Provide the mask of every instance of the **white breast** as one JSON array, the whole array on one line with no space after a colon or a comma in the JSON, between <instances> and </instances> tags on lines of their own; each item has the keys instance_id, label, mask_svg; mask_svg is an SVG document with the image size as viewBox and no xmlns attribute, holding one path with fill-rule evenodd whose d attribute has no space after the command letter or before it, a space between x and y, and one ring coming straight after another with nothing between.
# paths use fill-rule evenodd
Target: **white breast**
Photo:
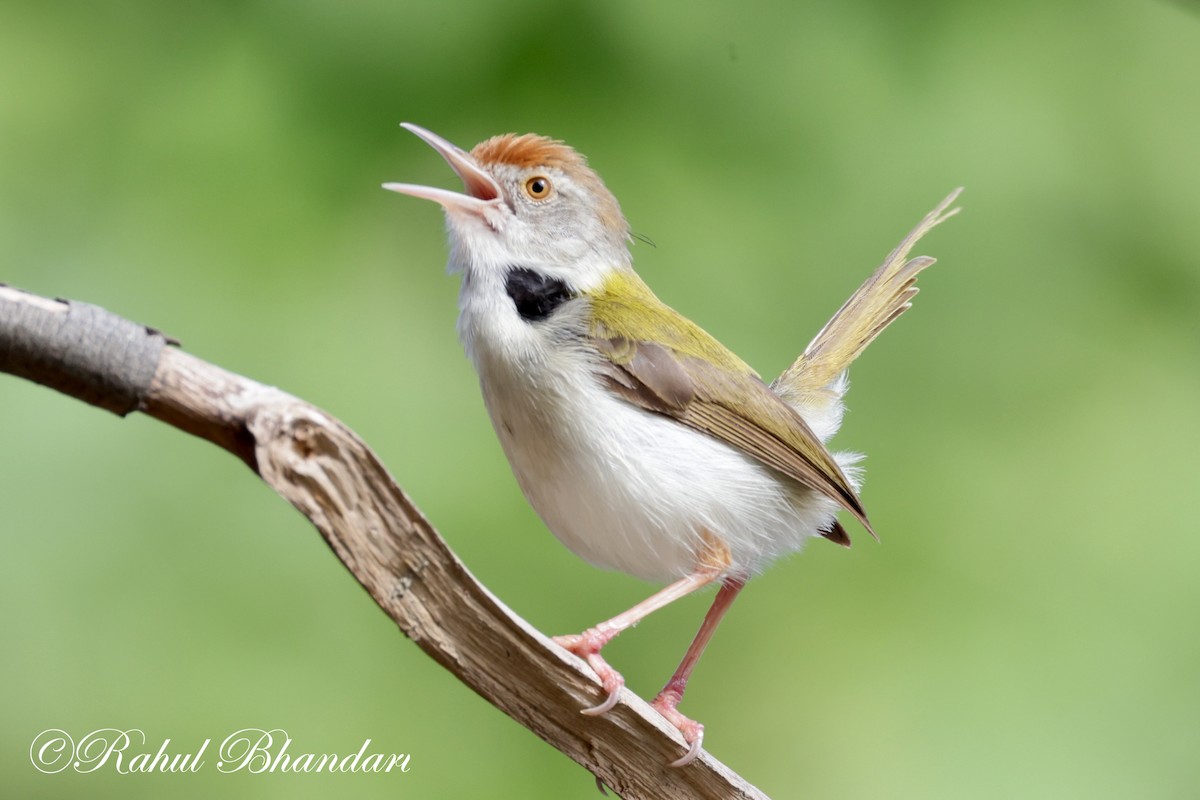
<instances>
[{"instance_id":1,"label":"white breast","mask_svg":"<svg viewBox=\"0 0 1200 800\"><path fill-rule=\"evenodd\" d=\"M733 448L663 416L644 411L611 394L594 375L594 354L580 345L567 344L571 328L582 329L583 301L574 301L550 319L531 324L519 318L506 295L463 284L459 333L478 371L485 401L495 428L525 496L553 533L572 551L597 566L619 570L648 580L665 581L682 577L696 568L704 530L724 541L732 555L731 573L749 575L779 556L794 551L834 519L836 504L790 481Z\"/></svg>"}]
</instances>

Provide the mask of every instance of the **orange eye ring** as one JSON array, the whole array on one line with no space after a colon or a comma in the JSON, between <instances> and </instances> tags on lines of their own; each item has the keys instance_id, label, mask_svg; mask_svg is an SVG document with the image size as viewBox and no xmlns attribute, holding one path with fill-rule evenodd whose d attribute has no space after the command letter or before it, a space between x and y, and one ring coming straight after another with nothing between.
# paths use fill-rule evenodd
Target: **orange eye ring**
<instances>
[{"instance_id":1,"label":"orange eye ring","mask_svg":"<svg viewBox=\"0 0 1200 800\"><path fill-rule=\"evenodd\" d=\"M524 185L524 190L528 197L536 201L545 199L550 195L552 188L550 180L544 176L535 176L528 179Z\"/></svg>"}]
</instances>

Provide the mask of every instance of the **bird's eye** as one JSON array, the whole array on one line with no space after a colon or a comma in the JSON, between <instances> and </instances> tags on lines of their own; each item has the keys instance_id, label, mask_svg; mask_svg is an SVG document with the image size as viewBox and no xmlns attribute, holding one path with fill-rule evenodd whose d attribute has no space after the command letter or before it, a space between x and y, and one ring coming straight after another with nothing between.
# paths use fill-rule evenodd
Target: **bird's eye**
<instances>
[{"instance_id":1,"label":"bird's eye","mask_svg":"<svg viewBox=\"0 0 1200 800\"><path fill-rule=\"evenodd\" d=\"M549 179L543 176L536 176L528 179L524 185L524 190L529 197L534 200L542 200L549 196L551 189L551 183Z\"/></svg>"}]
</instances>

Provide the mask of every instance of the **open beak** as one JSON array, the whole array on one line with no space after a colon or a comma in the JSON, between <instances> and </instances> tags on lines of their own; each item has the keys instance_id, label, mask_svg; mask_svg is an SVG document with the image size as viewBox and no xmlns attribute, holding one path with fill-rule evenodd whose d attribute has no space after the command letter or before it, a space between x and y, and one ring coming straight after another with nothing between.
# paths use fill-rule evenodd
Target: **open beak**
<instances>
[{"instance_id":1,"label":"open beak","mask_svg":"<svg viewBox=\"0 0 1200 800\"><path fill-rule=\"evenodd\" d=\"M433 187L401 183L386 183L381 186L385 189L436 202L449 211L460 210L484 218L486 209L501 202L502 194L499 186L494 179L477 164L470 154L439 136L415 124L401 123L402 127L417 135L436 150L447 162L463 182L465 194Z\"/></svg>"}]
</instances>

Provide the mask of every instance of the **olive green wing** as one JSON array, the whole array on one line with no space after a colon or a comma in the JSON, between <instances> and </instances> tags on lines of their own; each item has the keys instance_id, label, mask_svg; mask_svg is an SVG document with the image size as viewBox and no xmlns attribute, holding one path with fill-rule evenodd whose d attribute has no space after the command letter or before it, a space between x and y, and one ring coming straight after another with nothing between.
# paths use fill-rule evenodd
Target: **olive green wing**
<instances>
[{"instance_id":1,"label":"olive green wing","mask_svg":"<svg viewBox=\"0 0 1200 800\"><path fill-rule=\"evenodd\" d=\"M870 532L871 528L860 499L837 463L801 417L769 389L751 369L699 327L660 302L632 273L622 273L593 295L590 340L600 357L600 376L614 393L633 404L670 418L731 445L774 470L836 501L856 516ZM823 534L845 545L850 541L840 525Z\"/></svg>"},{"instance_id":2,"label":"olive green wing","mask_svg":"<svg viewBox=\"0 0 1200 800\"><path fill-rule=\"evenodd\" d=\"M963 189L959 188L950 194L913 229L819 332L800 357L772 383L772 389L788 401L801 403L833 382L882 331L911 306L911 301L918 291L915 283L919 272L936 262L933 258L922 256L909 259L908 254L920 238L935 226L957 213L957 208L948 210Z\"/></svg>"}]
</instances>

